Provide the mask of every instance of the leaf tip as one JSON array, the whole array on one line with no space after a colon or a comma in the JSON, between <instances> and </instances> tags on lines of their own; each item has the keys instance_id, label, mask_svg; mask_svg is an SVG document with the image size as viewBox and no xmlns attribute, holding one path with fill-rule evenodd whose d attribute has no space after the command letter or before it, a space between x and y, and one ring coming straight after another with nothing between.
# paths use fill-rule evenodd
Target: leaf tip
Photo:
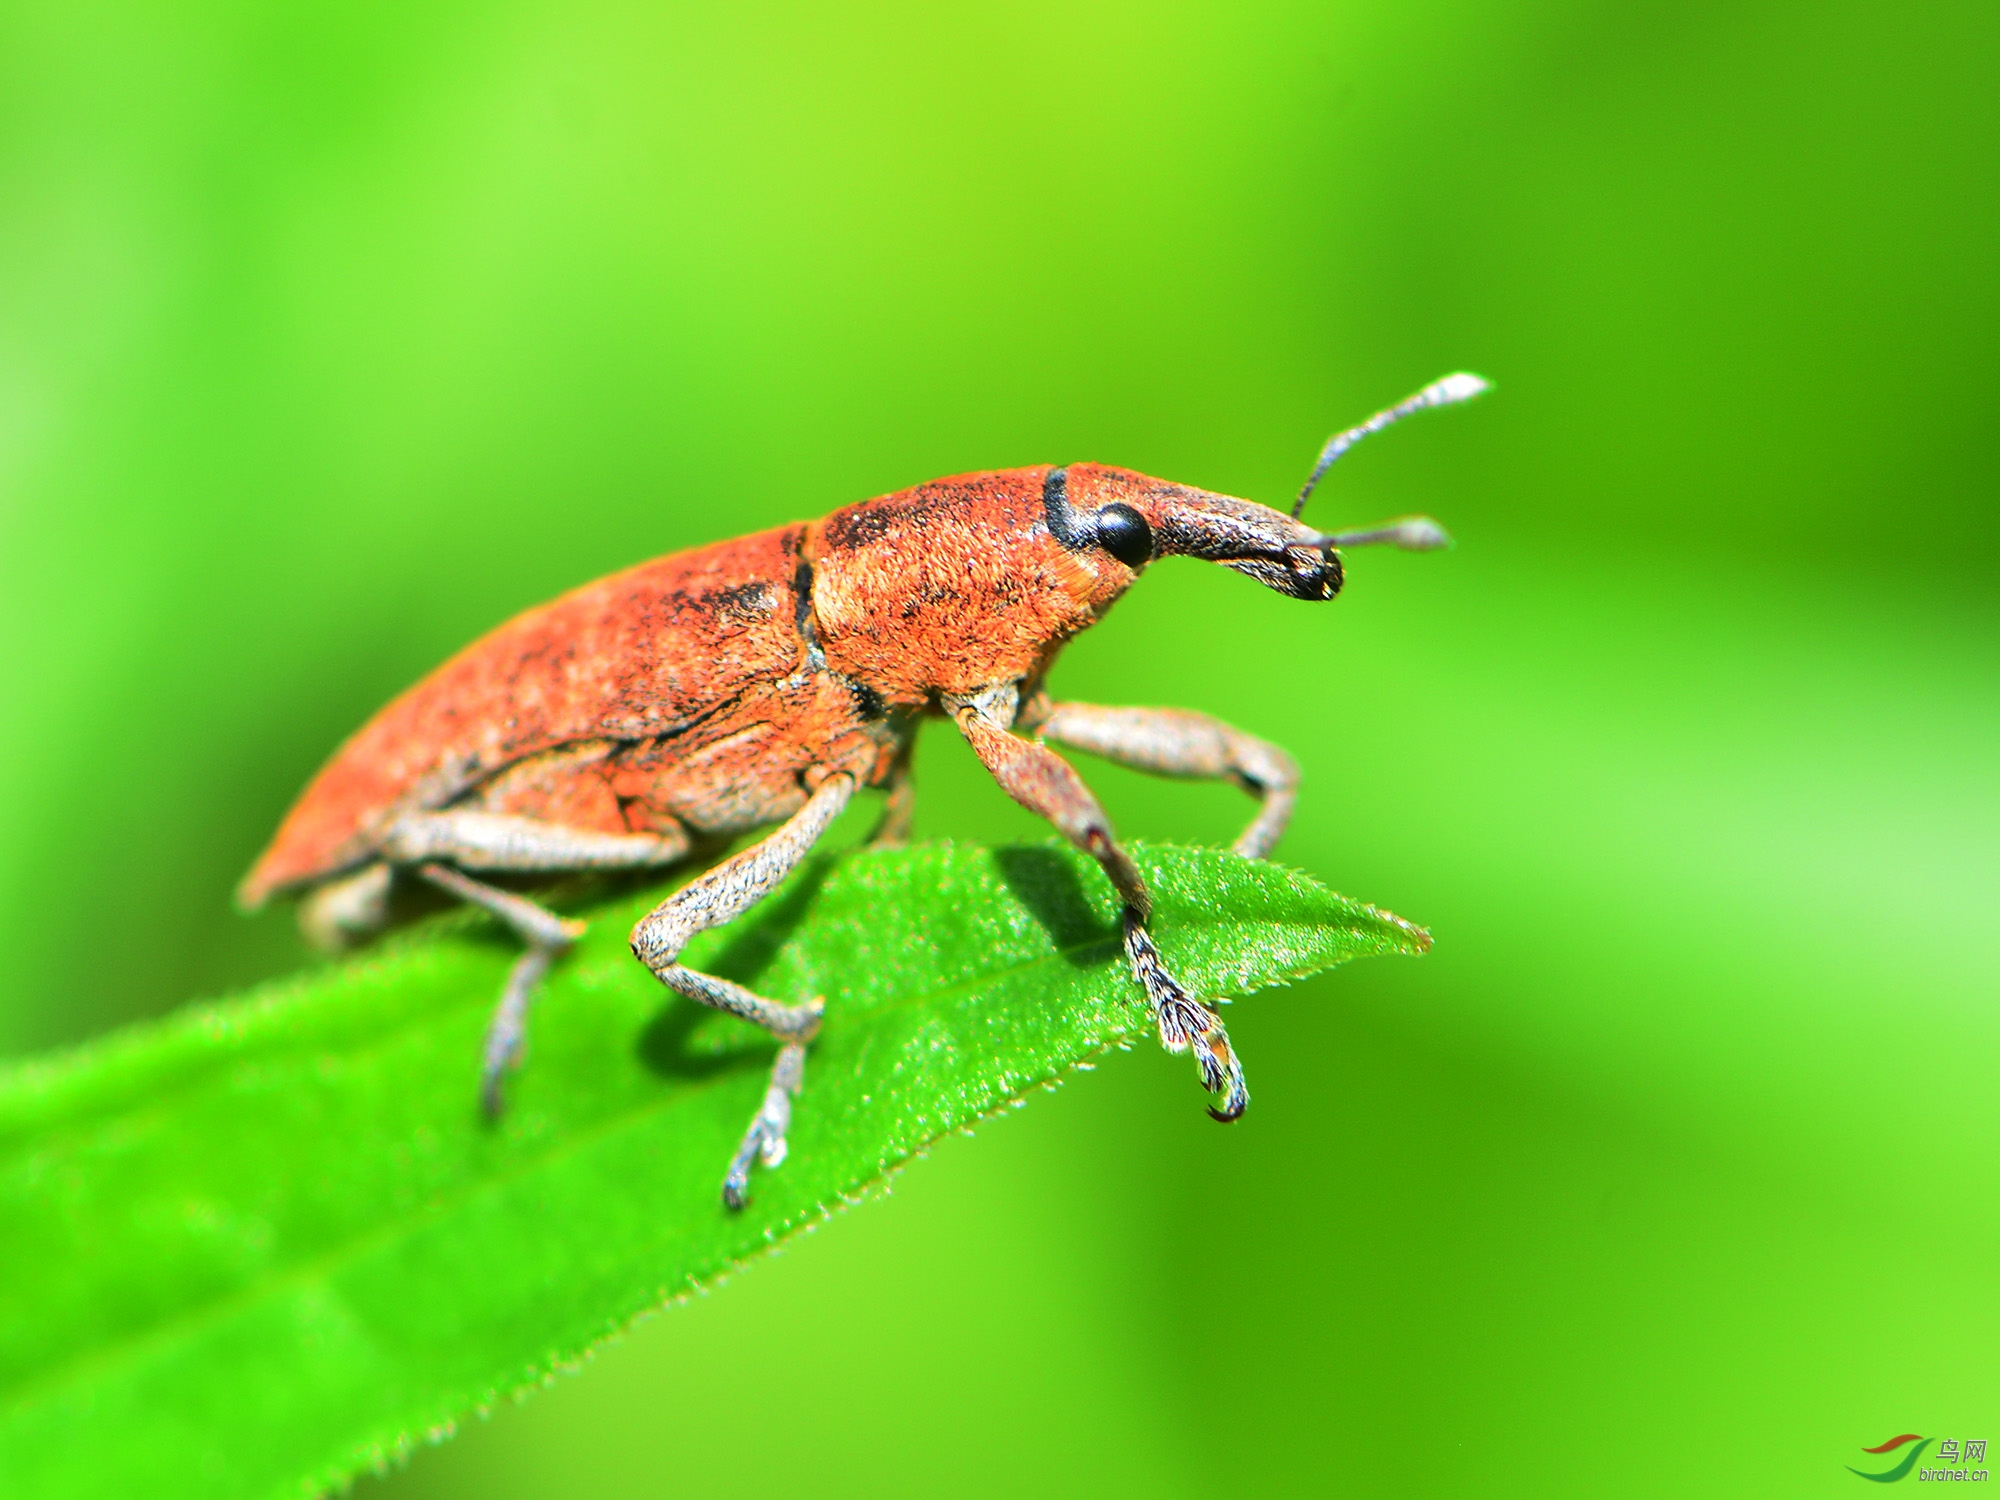
<instances>
[{"instance_id":1,"label":"leaf tip","mask_svg":"<svg viewBox=\"0 0 2000 1500\"><path fill-rule=\"evenodd\" d=\"M1385 909L1365 904L1364 909L1372 916L1395 928L1408 942L1411 951L1419 955L1426 953L1432 948L1433 936L1428 929Z\"/></svg>"}]
</instances>

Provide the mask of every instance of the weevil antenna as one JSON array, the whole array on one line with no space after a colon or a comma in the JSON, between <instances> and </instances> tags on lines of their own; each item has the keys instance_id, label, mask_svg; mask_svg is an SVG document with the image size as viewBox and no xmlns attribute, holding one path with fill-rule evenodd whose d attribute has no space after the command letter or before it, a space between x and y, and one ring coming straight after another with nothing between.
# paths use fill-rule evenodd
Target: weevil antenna
<instances>
[{"instance_id":1,"label":"weevil antenna","mask_svg":"<svg viewBox=\"0 0 2000 1500\"><path fill-rule=\"evenodd\" d=\"M1359 425L1338 433L1328 440L1295 502L1291 514L1296 520L1327 469L1347 451L1363 439L1416 412L1469 400L1490 389L1490 383L1477 375L1458 371L1433 382L1397 405L1378 412ZM1370 535L1369 540L1386 540L1390 538Z\"/></svg>"},{"instance_id":2,"label":"weevil antenna","mask_svg":"<svg viewBox=\"0 0 2000 1500\"><path fill-rule=\"evenodd\" d=\"M1349 547L1380 544L1391 544L1403 550L1421 551L1442 549L1451 545L1451 538L1441 525L1428 516L1411 516L1367 527L1333 534L1324 534L1317 540L1322 547Z\"/></svg>"}]
</instances>

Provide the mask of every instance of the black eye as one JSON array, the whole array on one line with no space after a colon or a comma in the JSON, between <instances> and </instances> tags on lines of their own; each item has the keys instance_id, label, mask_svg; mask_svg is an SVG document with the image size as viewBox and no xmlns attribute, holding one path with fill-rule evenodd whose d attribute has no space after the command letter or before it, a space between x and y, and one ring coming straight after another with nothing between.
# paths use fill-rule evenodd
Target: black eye
<instances>
[{"instance_id":1,"label":"black eye","mask_svg":"<svg viewBox=\"0 0 2000 1500\"><path fill-rule=\"evenodd\" d=\"M1152 536L1148 523L1136 510L1122 504L1111 504L1100 509L1096 516L1096 538L1099 545L1118 560L1135 569L1151 558Z\"/></svg>"}]
</instances>

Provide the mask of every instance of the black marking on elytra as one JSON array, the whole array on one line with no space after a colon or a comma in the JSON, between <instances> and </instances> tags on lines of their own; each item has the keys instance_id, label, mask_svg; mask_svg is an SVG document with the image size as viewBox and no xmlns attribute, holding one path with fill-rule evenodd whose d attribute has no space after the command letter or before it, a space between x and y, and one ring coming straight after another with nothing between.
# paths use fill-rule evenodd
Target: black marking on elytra
<instances>
[{"instance_id":1,"label":"black marking on elytra","mask_svg":"<svg viewBox=\"0 0 2000 1500\"><path fill-rule=\"evenodd\" d=\"M773 603L768 585L759 579L744 583L722 587L700 596L701 602L718 615L741 621L753 621L771 612Z\"/></svg>"},{"instance_id":2,"label":"black marking on elytra","mask_svg":"<svg viewBox=\"0 0 2000 1500\"><path fill-rule=\"evenodd\" d=\"M802 556L797 562L792 583L795 599L795 626L802 637L816 644L817 632L813 611L812 594L814 571L810 561Z\"/></svg>"},{"instance_id":3,"label":"black marking on elytra","mask_svg":"<svg viewBox=\"0 0 2000 1500\"><path fill-rule=\"evenodd\" d=\"M823 530L824 545L831 551L844 550L862 547L884 535L895 518L893 506L883 501L876 501L838 513L829 519Z\"/></svg>"},{"instance_id":4,"label":"black marking on elytra","mask_svg":"<svg viewBox=\"0 0 2000 1500\"><path fill-rule=\"evenodd\" d=\"M976 498L980 490L976 484L931 482L899 494L884 496L836 512L825 521L820 534L823 553L861 548L880 540L894 529L921 532L935 516L947 516L962 509L969 498Z\"/></svg>"},{"instance_id":5,"label":"black marking on elytra","mask_svg":"<svg viewBox=\"0 0 2000 1500\"><path fill-rule=\"evenodd\" d=\"M824 669L825 658L818 632L812 597L814 571L810 561L802 555L797 562L792 582L795 598L795 627L806 647L809 665L815 670Z\"/></svg>"}]
</instances>

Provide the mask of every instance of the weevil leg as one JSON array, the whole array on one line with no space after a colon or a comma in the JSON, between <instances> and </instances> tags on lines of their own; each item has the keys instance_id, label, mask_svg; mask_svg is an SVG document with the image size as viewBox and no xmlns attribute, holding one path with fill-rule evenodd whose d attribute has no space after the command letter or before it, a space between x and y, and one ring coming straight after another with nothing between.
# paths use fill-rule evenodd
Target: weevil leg
<instances>
[{"instance_id":1,"label":"weevil leg","mask_svg":"<svg viewBox=\"0 0 2000 1500\"><path fill-rule=\"evenodd\" d=\"M1174 709L1121 708L1042 700L1022 715L1025 723L1047 739L1156 775L1185 779L1227 779L1262 801L1258 814L1232 846L1234 852L1249 858L1265 858L1284 832L1295 805L1299 778L1297 765L1284 750L1202 714Z\"/></svg>"},{"instance_id":2,"label":"weevil leg","mask_svg":"<svg viewBox=\"0 0 2000 1500\"><path fill-rule=\"evenodd\" d=\"M483 1053L481 1083L481 1102L489 1115L498 1115L504 1105L500 1082L508 1069L518 1065L524 1053L528 1010L535 990L555 959L585 932L583 923L562 918L524 897L483 884L446 865L426 862L415 869L419 876L451 894L496 916L519 936L527 946L513 966L487 1031Z\"/></svg>"},{"instance_id":3,"label":"weevil leg","mask_svg":"<svg viewBox=\"0 0 2000 1500\"><path fill-rule=\"evenodd\" d=\"M462 810L408 814L398 820L383 839L383 856L398 864L413 865L428 861L446 861L461 868L490 872L542 873L640 869L675 863L688 853L692 842L686 830L676 827L665 832L610 834L566 827L521 816Z\"/></svg>"},{"instance_id":4,"label":"weevil leg","mask_svg":"<svg viewBox=\"0 0 2000 1500\"><path fill-rule=\"evenodd\" d=\"M913 823L915 795L912 761L914 742L913 738L902 750L891 772L887 790L887 797L879 819L869 838L870 845L895 849L904 846L909 840Z\"/></svg>"},{"instance_id":5,"label":"weevil leg","mask_svg":"<svg viewBox=\"0 0 2000 1500\"><path fill-rule=\"evenodd\" d=\"M584 930L581 924L569 923L524 898L469 879L461 870L532 873L645 869L674 862L687 854L691 841L685 830L638 834L607 834L516 816L466 810L405 814L384 837L382 855L463 899L484 908L512 927L528 947L514 965L490 1024L483 1050L481 1096L486 1112L497 1115L503 1107L502 1078L524 1055L528 1012L536 988L557 956Z\"/></svg>"},{"instance_id":6,"label":"weevil leg","mask_svg":"<svg viewBox=\"0 0 2000 1500\"><path fill-rule=\"evenodd\" d=\"M802 1085L805 1050L818 1031L825 1004L821 998L790 1006L767 1000L734 983L680 965L677 957L694 934L732 920L771 892L802 859L852 798L856 779L844 772L829 776L791 818L762 841L711 868L666 899L634 927L631 937L632 952L666 985L681 995L753 1022L782 1043L764 1099L732 1161L723 1186L723 1202L733 1210L745 1205L751 1163L758 1157L773 1167L783 1160L792 1099Z\"/></svg>"},{"instance_id":7,"label":"weevil leg","mask_svg":"<svg viewBox=\"0 0 2000 1500\"><path fill-rule=\"evenodd\" d=\"M376 861L351 874L329 882L308 892L298 905L298 923L309 942L325 951L337 951L360 939L378 931L386 924L392 873L388 864Z\"/></svg>"},{"instance_id":8,"label":"weevil leg","mask_svg":"<svg viewBox=\"0 0 2000 1500\"><path fill-rule=\"evenodd\" d=\"M1205 1089L1222 1095L1222 1103L1209 1109L1216 1120L1231 1121L1242 1115L1249 1100L1242 1068L1217 1013L1189 994L1167 970L1145 925L1151 910L1150 895L1129 856L1117 843L1102 808L1072 767L1046 747L1011 733L1015 699L1011 684L968 698L946 697L943 704L998 784L1020 804L1046 818L1066 838L1097 861L1124 902L1123 935L1128 961L1154 1012L1162 1043L1171 1053L1193 1050Z\"/></svg>"}]
</instances>

